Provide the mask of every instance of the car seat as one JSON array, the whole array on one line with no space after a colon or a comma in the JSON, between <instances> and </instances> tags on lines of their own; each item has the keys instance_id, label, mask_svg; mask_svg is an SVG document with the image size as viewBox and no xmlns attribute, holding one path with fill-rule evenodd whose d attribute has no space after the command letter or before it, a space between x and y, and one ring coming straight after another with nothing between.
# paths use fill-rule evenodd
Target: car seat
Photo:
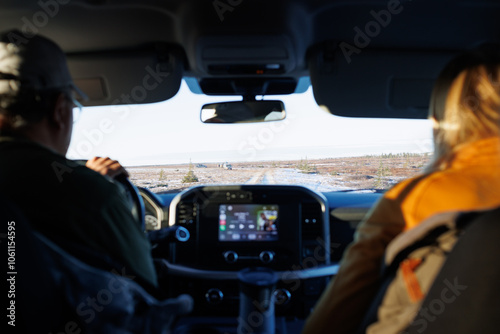
<instances>
[{"instance_id":1,"label":"car seat","mask_svg":"<svg viewBox=\"0 0 500 334\"><path fill-rule=\"evenodd\" d=\"M177 316L190 312L193 306L192 298L186 294L173 299L159 300L152 296L131 278L97 268L86 263L68 253L53 242L31 228L29 224L15 206L0 196L0 218L6 228L8 222L14 226L15 238L15 260L9 274L15 281L15 309L16 328L27 333L71 332L90 333L169 333L171 324ZM7 248L8 243L2 240L2 247Z\"/></svg>"},{"instance_id":2,"label":"car seat","mask_svg":"<svg viewBox=\"0 0 500 334\"><path fill-rule=\"evenodd\" d=\"M497 284L500 280L500 267L497 262L500 251L500 208L483 212L471 212L462 214L456 219L456 224L464 227L463 233L447 256L413 321L402 333L407 334L425 333L429 334L452 333L457 334L480 333L498 333L498 314L500 314L500 289ZM365 333L369 325L376 321L378 308L382 301L386 290L394 276L388 275L381 283L379 291L364 319L357 333Z\"/></svg>"},{"instance_id":3,"label":"car seat","mask_svg":"<svg viewBox=\"0 0 500 334\"><path fill-rule=\"evenodd\" d=\"M499 332L498 316L500 312L500 267L497 262L500 251L500 208L478 214L467 214L458 219L470 219L471 221L451 252L448 256L423 302L419 313L404 333L428 333L453 333L457 334L476 333L486 334ZM448 291L447 300L443 299L443 291Z\"/></svg>"}]
</instances>

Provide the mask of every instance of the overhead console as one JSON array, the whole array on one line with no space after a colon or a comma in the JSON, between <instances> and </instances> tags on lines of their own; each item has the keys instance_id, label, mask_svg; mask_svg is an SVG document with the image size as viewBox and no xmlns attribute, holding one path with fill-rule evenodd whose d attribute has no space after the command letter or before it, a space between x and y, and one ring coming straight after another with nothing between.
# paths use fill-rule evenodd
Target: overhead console
<instances>
[{"instance_id":1,"label":"overhead console","mask_svg":"<svg viewBox=\"0 0 500 334\"><path fill-rule=\"evenodd\" d=\"M279 279L275 293L280 304L276 306L277 314L301 317L307 315L331 276L336 273L337 266L330 263L330 243L328 206L323 195L300 186L244 185L240 186L204 186L192 188L176 196L171 203L169 224L185 228L191 237L186 242L171 244L165 264L168 269L168 286L172 293L190 293L195 300L195 313L237 315L238 309L238 286L237 273L244 268L266 267L275 271Z\"/></svg>"},{"instance_id":2,"label":"overhead console","mask_svg":"<svg viewBox=\"0 0 500 334\"><path fill-rule=\"evenodd\" d=\"M277 35L217 36L205 36L200 38L196 46L198 50L196 63L202 77L199 81L199 86L204 93L210 95L273 95L290 94L295 92L298 87L298 80L291 73L297 68L296 51L287 35L281 34Z\"/></svg>"},{"instance_id":3,"label":"overhead console","mask_svg":"<svg viewBox=\"0 0 500 334\"><path fill-rule=\"evenodd\" d=\"M283 74L294 70L296 66L295 51L289 38L284 35L267 36L257 35L253 36L249 35L245 36L222 36L205 36L200 38L196 46L200 52L197 53L197 62L201 70L210 75L252 75Z\"/></svg>"},{"instance_id":4,"label":"overhead console","mask_svg":"<svg viewBox=\"0 0 500 334\"><path fill-rule=\"evenodd\" d=\"M193 92L209 95L235 95L254 98L259 95L280 95L305 92L308 87L301 78L307 77L308 73L304 57L305 46L311 37L313 26L311 15L307 14L307 4L299 2L288 3L284 11L282 2L270 1L262 1L247 3L240 1L232 1L225 3L219 1L201 2L184 1L182 7L178 35L185 47L189 69L185 72L186 81Z\"/></svg>"}]
</instances>

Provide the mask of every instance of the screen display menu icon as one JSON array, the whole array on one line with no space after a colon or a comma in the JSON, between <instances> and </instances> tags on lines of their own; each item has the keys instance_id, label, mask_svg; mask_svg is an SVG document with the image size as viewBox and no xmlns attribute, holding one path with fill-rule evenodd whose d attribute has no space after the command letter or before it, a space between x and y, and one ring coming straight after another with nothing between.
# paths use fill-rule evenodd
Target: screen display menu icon
<instances>
[{"instance_id":1,"label":"screen display menu icon","mask_svg":"<svg viewBox=\"0 0 500 334\"><path fill-rule=\"evenodd\" d=\"M278 240L278 228L277 224L278 214L278 205L244 204L223 204L219 206L219 241L273 241Z\"/></svg>"}]
</instances>

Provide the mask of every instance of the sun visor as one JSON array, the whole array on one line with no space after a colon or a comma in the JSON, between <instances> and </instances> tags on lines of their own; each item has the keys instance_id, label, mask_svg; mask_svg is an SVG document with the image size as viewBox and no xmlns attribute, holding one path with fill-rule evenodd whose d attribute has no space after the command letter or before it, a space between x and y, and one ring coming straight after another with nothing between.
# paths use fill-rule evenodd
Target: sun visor
<instances>
[{"instance_id":1,"label":"sun visor","mask_svg":"<svg viewBox=\"0 0 500 334\"><path fill-rule=\"evenodd\" d=\"M329 50L322 48L312 51L309 60L310 77L315 99L318 104L326 106L333 115L352 117L427 119L430 97L434 82L442 69L455 54L451 52L422 52L391 50L375 50L363 49L358 53L346 53L345 49L338 47L333 50Z\"/></svg>"},{"instance_id":2,"label":"sun visor","mask_svg":"<svg viewBox=\"0 0 500 334\"><path fill-rule=\"evenodd\" d=\"M82 103L87 106L121 105L126 104L143 104L164 101L171 98L178 92L181 83L183 70L182 59L178 51L169 51L164 47L146 50L136 51L126 51L100 52L89 54L67 55L68 65L75 84L88 96L88 100Z\"/></svg>"}]
</instances>

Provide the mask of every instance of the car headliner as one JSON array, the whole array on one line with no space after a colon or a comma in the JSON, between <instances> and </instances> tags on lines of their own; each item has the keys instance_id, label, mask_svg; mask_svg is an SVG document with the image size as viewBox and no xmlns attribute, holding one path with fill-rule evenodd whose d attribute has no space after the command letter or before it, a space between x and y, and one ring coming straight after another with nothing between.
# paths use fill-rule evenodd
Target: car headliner
<instances>
[{"instance_id":1,"label":"car headliner","mask_svg":"<svg viewBox=\"0 0 500 334\"><path fill-rule=\"evenodd\" d=\"M365 1L292 0L288 1L240 0L174 0L164 1L152 0L130 1L106 0L49 0L45 1L9 0L0 2L0 31L18 27L28 38L31 32L40 33L56 41L68 55L72 74L78 80L100 77L96 81L80 82L86 90L99 86L98 92L90 92L91 98L87 105L126 104L119 96L137 85L144 76L144 67L154 68L166 60L171 76L164 85L136 103L148 103L168 99L177 92L182 77L195 78L189 82L190 89L213 95L235 95L278 94L298 92L297 81L311 73L316 100L343 115L352 116L424 118L430 84L446 60L459 51L485 43L499 42L500 36L500 3L492 0L460 1L407 0ZM380 84L393 87L366 95L364 99L355 98L362 92ZM336 58L331 68L324 64L333 53ZM431 68L422 78L414 75L426 68ZM404 82L390 81L396 72ZM358 59L359 67L348 67L353 59ZM343 87L347 83L345 90L339 89L330 94L332 87ZM419 97L407 90L420 91ZM358 105L348 108L354 99ZM343 76L335 77L336 68ZM411 105L400 101L413 100ZM369 64L368 71L363 64Z\"/></svg>"}]
</instances>

